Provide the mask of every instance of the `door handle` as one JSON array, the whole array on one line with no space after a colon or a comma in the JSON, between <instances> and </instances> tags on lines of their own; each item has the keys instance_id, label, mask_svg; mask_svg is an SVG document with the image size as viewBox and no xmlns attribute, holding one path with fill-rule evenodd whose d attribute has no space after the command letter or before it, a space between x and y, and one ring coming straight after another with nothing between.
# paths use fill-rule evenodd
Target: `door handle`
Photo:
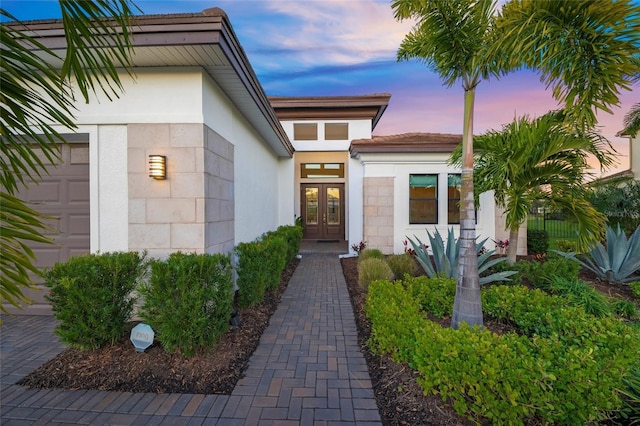
<instances>
[{"instance_id":1,"label":"door handle","mask_svg":"<svg viewBox=\"0 0 640 426\"><path fill-rule=\"evenodd\" d=\"M326 213L323 213L323 224L326 224Z\"/></svg>"}]
</instances>

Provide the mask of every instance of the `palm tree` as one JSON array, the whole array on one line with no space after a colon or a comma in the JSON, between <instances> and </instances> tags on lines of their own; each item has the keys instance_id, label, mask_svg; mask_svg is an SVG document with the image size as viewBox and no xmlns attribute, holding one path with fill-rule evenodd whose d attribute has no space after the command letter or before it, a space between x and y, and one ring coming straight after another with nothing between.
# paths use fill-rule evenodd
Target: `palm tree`
<instances>
[{"instance_id":1,"label":"palm tree","mask_svg":"<svg viewBox=\"0 0 640 426\"><path fill-rule=\"evenodd\" d=\"M30 37L27 24L20 24L10 12L0 8L0 15L15 22L3 24L0 33L0 79L2 110L0 125L0 207L0 299L19 307L21 302L28 302L21 289L32 286L30 274L40 274L33 264L34 254L27 245L28 241L51 243L42 233L46 228L41 215L15 196L19 187L37 181L47 170L46 162L55 164L59 159L58 143L64 140L54 126L60 126L72 131L76 128L73 113L74 92L69 85L70 80L74 79L85 102L89 102L90 93L103 92L108 98L117 97L122 88L117 69L123 67L131 72L130 18L134 9L140 10L129 0L95 0L90 2L77 0L64 0L60 4L67 46L65 57L61 58L54 52ZM61 59L63 65L60 69L52 66L44 57ZM33 51L38 49L43 56Z\"/></svg>"},{"instance_id":2,"label":"palm tree","mask_svg":"<svg viewBox=\"0 0 640 426\"><path fill-rule=\"evenodd\" d=\"M510 0L494 18L495 4L490 0L394 0L392 6L396 19L414 19L418 22L401 43L398 59L418 58L436 71L448 87L461 80L465 95L463 125L461 207L461 259L451 327L456 328L463 321L471 325L482 324L482 309L478 282L477 261L473 247L475 239L475 223L473 209L473 119L475 88L481 81L525 66L538 71L547 86L553 86L552 96L564 105L567 118L587 128L596 123L595 109L609 111L609 107L618 103L618 91L630 88L630 76L637 72L640 62L640 8L626 0L608 1Z\"/></svg>"},{"instance_id":3,"label":"palm tree","mask_svg":"<svg viewBox=\"0 0 640 426\"><path fill-rule=\"evenodd\" d=\"M461 79L464 92L464 108L460 213L460 257L452 324L456 330L462 321L470 325L483 325L479 278L475 241L476 237L473 183L473 127L475 90L480 81L500 72L495 60L487 54L495 9L492 0L429 0L423 1L395 0L392 5L396 19L414 18L418 22L402 42L398 54L398 59L420 58L443 78L446 85L450 86Z\"/></svg>"},{"instance_id":4,"label":"palm tree","mask_svg":"<svg viewBox=\"0 0 640 426\"><path fill-rule=\"evenodd\" d=\"M501 131L490 131L475 138L475 158L474 183L478 192L494 191L495 203L504 209L509 237L507 256L508 262L515 263L519 230L535 201L542 200L568 213L578 224L579 246L586 247L604 235L605 216L597 211L588 200L589 195L585 189L589 154L597 159L603 168L612 164L611 144L601 135L593 131L585 131L567 126L563 112L552 112L532 120L527 117L519 118L504 126ZM461 160L461 150L457 149L450 158L454 163Z\"/></svg>"}]
</instances>

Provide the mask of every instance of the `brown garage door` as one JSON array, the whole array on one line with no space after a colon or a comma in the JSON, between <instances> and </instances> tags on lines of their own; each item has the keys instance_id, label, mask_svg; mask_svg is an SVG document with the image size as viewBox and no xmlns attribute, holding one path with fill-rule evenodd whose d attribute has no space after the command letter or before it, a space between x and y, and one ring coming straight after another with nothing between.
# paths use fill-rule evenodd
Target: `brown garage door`
<instances>
[{"instance_id":1,"label":"brown garage door","mask_svg":"<svg viewBox=\"0 0 640 426\"><path fill-rule=\"evenodd\" d=\"M52 266L57 262L65 262L69 257L90 252L89 183L89 154L88 143L73 143L61 146L62 161L57 167L49 169L49 174L42 177L39 185L32 185L19 193L19 197L26 201L32 203L33 208L55 219L47 222L57 231L49 235L56 241L54 245L35 243L31 245L37 257L36 266L43 268ZM51 312L43 298L44 291L27 291L28 296L32 298L34 302L24 313L34 314Z\"/></svg>"}]
</instances>

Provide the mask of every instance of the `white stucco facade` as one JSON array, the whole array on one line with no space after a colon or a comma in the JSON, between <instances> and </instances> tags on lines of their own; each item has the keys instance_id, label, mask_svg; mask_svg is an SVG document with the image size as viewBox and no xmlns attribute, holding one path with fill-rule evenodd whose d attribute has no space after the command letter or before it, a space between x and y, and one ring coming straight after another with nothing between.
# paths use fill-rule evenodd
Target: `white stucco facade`
<instances>
[{"instance_id":1,"label":"white stucco facade","mask_svg":"<svg viewBox=\"0 0 640 426\"><path fill-rule=\"evenodd\" d=\"M437 229L442 236L446 237L449 227L453 227L456 236L459 236L459 224L450 224L447 215L447 174L459 174L460 170L447 165L448 154L440 153L413 153L405 154L361 154L358 161L363 171L362 178L365 182L369 179L386 178L389 186L384 192L378 191L378 195L382 197L393 197L391 219L386 219L389 224L380 219L370 224L365 232L365 239L371 239L370 235L385 235L380 226L392 226L391 242L387 242L383 251L389 253L402 253L405 247L403 243L407 237L413 238L417 237L424 242L428 241L427 230L433 234ZM425 174L438 175L438 219L436 224L411 224L409 218L409 178L410 174ZM480 205L477 211L477 219L476 232L479 237L479 241L485 238L489 238L486 245L487 249L493 249L495 244L490 240L495 238L495 207L492 194L481 194L480 199ZM364 205L377 207L378 217L385 216L381 213L379 203L374 200L365 200ZM365 206L364 218L368 216ZM355 180L360 176L354 175Z\"/></svg>"},{"instance_id":2,"label":"white stucco facade","mask_svg":"<svg viewBox=\"0 0 640 426\"><path fill-rule=\"evenodd\" d=\"M278 157L211 77L198 68L182 68L172 71L139 69L135 81L123 74L124 91L118 99L109 102L102 97L87 104L77 102L78 131L89 135L91 211L91 251L148 250L153 256L164 257L176 250L199 252L228 252L239 242L254 240L267 231L294 220L292 171L293 161ZM167 180L154 180L148 176L148 157L152 154L165 155L167 159Z\"/></svg>"}]
</instances>

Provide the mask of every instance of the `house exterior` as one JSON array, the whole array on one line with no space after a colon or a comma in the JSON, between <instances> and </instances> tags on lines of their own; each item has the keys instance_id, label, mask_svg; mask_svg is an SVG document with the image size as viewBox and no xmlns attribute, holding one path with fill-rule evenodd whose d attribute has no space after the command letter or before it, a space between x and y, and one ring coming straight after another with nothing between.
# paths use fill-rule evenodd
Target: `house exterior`
<instances>
[{"instance_id":1,"label":"house exterior","mask_svg":"<svg viewBox=\"0 0 640 426\"><path fill-rule=\"evenodd\" d=\"M123 72L124 93L112 102L101 96L87 104L77 103L77 132L64 138L69 143L61 146L63 161L40 183L19 194L45 213L57 217L57 246L34 246L41 268L83 252L145 251L161 259L173 252L229 253L237 243L255 240L264 233L302 217L307 240L346 240L350 246L364 241L386 253L401 253L406 236L426 237L426 230L456 228L458 215L455 206L459 191L459 171L446 164L449 152L462 140L460 135L414 134L374 137L372 132L389 103L390 94L338 97L267 97L223 11L215 7L196 14L138 16L133 28L135 80ZM483 194L478 212L478 234L491 239L506 238L490 194ZM28 22L28 27L41 43L61 53L65 50L62 21L56 20ZM149 177L150 156L163 156L166 160L166 179ZM33 294L36 302L26 313L50 313L39 292Z\"/></svg>"},{"instance_id":2,"label":"house exterior","mask_svg":"<svg viewBox=\"0 0 640 426\"><path fill-rule=\"evenodd\" d=\"M629 149L630 161L630 169L633 174L634 180L640 180L640 131L634 135L628 135L630 139Z\"/></svg>"},{"instance_id":3,"label":"house exterior","mask_svg":"<svg viewBox=\"0 0 640 426\"><path fill-rule=\"evenodd\" d=\"M631 180L640 180L640 132L633 134L629 134L628 129L622 129L616 136L629 138L629 153L630 165L629 169L623 170L614 174L603 177L595 180L594 184L599 185L612 183L618 185L623 184Z\"/></svg>"}]
</instances>

